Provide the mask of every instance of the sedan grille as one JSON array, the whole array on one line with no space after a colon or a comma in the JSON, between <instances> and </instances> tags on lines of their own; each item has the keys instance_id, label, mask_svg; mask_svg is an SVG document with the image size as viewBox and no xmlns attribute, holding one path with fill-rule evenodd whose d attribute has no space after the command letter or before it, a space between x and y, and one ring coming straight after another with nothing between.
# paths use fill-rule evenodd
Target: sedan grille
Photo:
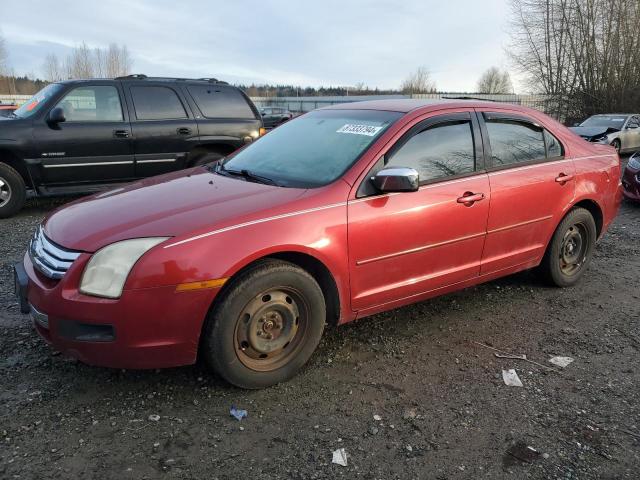
<instances>
[{"instance_id":1,"label":"sedan grille","mask_svg":"<svg viewBox=\"0 0 640 480\"><path fill-rule=\"evenodd\" d=\"M75 259L79 256L81 252L69 250L59 246L48 239L44 234L42 227L38 227L29 245L29 255L35 267L44 275L52 279L61 279L69 268Z\"/></svg>"}]
</instances>

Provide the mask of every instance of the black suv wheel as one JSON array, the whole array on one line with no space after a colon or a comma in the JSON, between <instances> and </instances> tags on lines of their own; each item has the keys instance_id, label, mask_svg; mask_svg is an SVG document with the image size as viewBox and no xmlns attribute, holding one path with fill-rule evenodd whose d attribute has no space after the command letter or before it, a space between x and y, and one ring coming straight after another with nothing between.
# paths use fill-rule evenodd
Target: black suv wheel
<instances>
[{"instance_id":1,"label":"black suv wheel","mask_svg":"<svg viewBox=\"0 0 640 480\"><path fill-rule=\"evenodd\" d=\"M26 197L25 185L23 180L19 173L12 167L4 163L0 163L0 218L5 218L12 215L21 209L24 204Z\"/></svg>"}]
</instances>

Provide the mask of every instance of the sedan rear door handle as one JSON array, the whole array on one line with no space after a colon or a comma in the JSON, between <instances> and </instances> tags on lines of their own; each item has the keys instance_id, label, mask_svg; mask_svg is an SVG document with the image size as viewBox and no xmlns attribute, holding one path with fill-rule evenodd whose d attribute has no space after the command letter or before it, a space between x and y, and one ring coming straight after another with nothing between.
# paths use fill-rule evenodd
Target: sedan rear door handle
<instances>
[{"instance_id":1,"label":"sedan rear door handle","mask_svg":"<svg viewBox=\"0 0 640 480\"><path fill-rule=\"evenodd\" d=\"M466 206L471 206L475 202L483 200L485 197L484 193L465 192L461 197L457 198L457 202L465 205Z\"/></svg>"},{"instance_id":2,"label":"sedan rear door handle","mask_svg":"<svg viewBox=\"0 0 640 480\"><path fill-rule=\"evenodd\" d=\"M186 127L181 127L177 129L177 133L180 135L189 135L193 132L192 131L190 128Z\"/></svg>"},{"instance_id":3,"label":"sedan rear door handle","mask_svg":"<svg viewBox=\"0 0 640 480\"><path fill-rule=\"evenodd\" d=\"M560 173L555 179L556 182L561 184L563 185L574 178L574 175L570 174Z\"/></svg>"}]
</instances>

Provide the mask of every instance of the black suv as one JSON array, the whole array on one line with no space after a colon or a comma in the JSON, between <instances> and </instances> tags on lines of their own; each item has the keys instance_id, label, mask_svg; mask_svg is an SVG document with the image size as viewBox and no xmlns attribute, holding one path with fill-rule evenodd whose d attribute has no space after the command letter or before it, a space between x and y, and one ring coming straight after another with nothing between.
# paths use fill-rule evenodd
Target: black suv
<instances>
[{"instance_id":1,"label":"black suv","mask_svg":"<svg viewBox=\"0 0 640 480\"><path fill-rule=\"evenodd\" d=\"M112 187L120 183L214 161L257 138L263 130L261 116L253 103L241 90L215 79L199 79L153 78L142 75L132 75L113 79L75 80L49 84L7 118L0 118L0 218L12 215L21 208L28 193L36 196L92 192Z\"/></svg>"}]
</instances>

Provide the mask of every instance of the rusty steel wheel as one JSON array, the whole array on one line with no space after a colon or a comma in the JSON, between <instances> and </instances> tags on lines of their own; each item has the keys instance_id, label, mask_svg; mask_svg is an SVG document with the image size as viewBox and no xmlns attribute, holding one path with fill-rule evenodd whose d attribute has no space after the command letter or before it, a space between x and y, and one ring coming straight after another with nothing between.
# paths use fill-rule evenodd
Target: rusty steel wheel
<instances>
[{"instance_id":1,"label":"rusty steel wheel","mask_svg":"<svg viewBox=\"0 0 640 480\"><path fill-rule=\"evenodd\" d=\"M256 371L268 371L276 369L287 363L289 358L296 353L300 346L308 324L309 307L301 294L293 288L287 287L277 287L260 293L253 298L244 308L240 314L236 325L235 340L236 353L240 361L247 367Z\"/></svg>"},{"instance_id":2,"label":"rusty steel wheel","mask_svg":"<svg viewBox=\"0 0 640 480\"><path fill-rule=\"evenodd\" d=\"M558 226L548 246L539 268L540 273L550 284L561 287L571 286L578 282L586 269L592 257L597 236L596 225L593 217L589 211L583 208L573 208L564 218Z\"/></svg>"},{"instance_id":3,"label":"rusty steel wheel","mask_svg":"<svg viewBox=\"0 0 640 480\"><path fill-rule=\"evenodd\" d=\"M215 372L234 385L251 389L262 388L291 379L309 359L320 341L326 320L326 305L323 292L316 280L309 272L289 262L273 259L266 259L257 262L235 276L219 295L203 329L200 354Z\"/></svg>"},{"instance_id":4,"label":"rusty steel wheel","mask_svg":"<svg viewBox=\"0 0 640 480\"><path fill-rule=\"evenodd\" d=\"M589 238L586 227L581 222L573 225L569 226L564 235L559 255L560 269L564 275L571 276L579 272L586 260L586 254L589 250Z\"/></svg>"}]
</instances>

